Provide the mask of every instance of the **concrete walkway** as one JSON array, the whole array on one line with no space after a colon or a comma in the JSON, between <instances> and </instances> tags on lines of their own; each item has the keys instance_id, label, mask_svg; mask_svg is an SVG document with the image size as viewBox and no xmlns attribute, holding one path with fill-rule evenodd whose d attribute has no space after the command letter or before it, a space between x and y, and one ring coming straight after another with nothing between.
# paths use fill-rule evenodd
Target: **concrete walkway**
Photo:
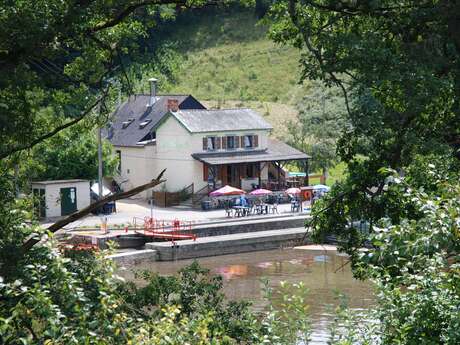
<instances>
[{"instance_id":1,"label":"concrete walkway","mask_svg":"<svg viewBox=\"0 0 460 345\"><path fill-rule=\"evenodd\" d=\"M190 221L198 223L202 223L220 221L229 219L226 215L223 209L207 211L180 206L165 208L155 207L151 208L145 201L125 199L117 201L117 213L105 216L98 216L90 215L85 217L78 221L69 224L63 229L70 230L83 227L99 227L102 221L103 217L107 217L107 223L109 226L118 225L126 225L133 222L134 217L138 218L142 220L146 217L152 214L155 219L162 220L172 220L177 219L183 221ZM290 204L282 204L278 206L279 215L283 215L292 214ZM54 223L55 219L42 222L42 226L47 227Z\"/></svg>"}]
</instances>

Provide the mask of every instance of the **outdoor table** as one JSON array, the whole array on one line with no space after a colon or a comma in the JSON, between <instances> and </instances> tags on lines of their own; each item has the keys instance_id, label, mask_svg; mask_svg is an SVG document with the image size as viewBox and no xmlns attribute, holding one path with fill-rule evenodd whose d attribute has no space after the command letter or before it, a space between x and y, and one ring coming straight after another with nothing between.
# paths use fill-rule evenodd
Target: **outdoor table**
<instances>
[{"instance_id":1,"label":"outdoor table","mask_svg":"<svg viewBox=\"0 0 460 345\"><path fill-rule=\"evenodd\" d=\"M239 217L242 216L246 216L249 209L249 207L243 206L234 206L233 208L235 211L235 216Z\"/></svg>"},{"instance_id":2,"label":"outdoor table","mask_svg":"<svg viewBox=\"0 0 460 345\"><path fill-rule=\"evenodd\" d=\"M269 206L268 204L258 204L260 205L256 205L256 212L259 214L268 214Z\"/></svg>"}]
</instances>

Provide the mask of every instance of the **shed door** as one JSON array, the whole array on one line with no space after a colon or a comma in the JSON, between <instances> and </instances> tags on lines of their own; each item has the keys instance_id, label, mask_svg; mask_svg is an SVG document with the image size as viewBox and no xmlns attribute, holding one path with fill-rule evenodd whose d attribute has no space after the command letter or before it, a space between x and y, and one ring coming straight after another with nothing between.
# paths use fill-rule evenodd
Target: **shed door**
<instances>
[{"instance_id":1,"label":"shed door","mask_svg":"<svg viewBox=\"0 0 460 345\"><path fill-rule=\"evenodd\" d=\"M61 201L61 215L67 215L77 211L77 204L76 189L75 187L72 187L68 188L62 188L60 189Z\"/></svg>"}]
</instances>

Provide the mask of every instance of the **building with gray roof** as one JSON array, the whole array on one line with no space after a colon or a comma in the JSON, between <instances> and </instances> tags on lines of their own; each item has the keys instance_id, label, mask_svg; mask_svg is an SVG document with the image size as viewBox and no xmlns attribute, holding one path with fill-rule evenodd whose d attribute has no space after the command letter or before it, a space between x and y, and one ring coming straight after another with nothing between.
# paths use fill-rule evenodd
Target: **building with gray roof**
<instances>
[{"instance_id":1,"label":"building with gray roof","mask_svg":"<svg viewBox=\"0 0 460 345\"><path fill-rule=\"evenodd\" d=\"M208 109L191 95L156 95L156 85L152 85L152 94L132 96L117 108L112 117L111 124L106 131L106 137L112 143L119 158L119 175L115 178L125 188L133 187L147 182L156 177L162 170L167 169L164 177L167 181L160 188L172 192L179 191L186 187L190 190L205 192L226 184L245 189L260 187L275 189L286 188L286 173L282 168L283 164L289 161L303 161L305 170L308 170L308 155L278 140L269 137L272 127L260 114L250 109ZM148 198L150 192L146 192L143 196Z\"/></svg>"}]
</instances>

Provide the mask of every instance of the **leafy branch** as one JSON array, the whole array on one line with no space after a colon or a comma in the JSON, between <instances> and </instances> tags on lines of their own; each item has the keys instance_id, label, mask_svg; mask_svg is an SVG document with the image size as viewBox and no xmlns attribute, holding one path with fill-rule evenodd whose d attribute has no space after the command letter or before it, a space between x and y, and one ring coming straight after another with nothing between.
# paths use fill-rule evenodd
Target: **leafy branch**
<instances>
[{"instance_id":1,"label":"leafy branch","mask_svg":"<svg viewBox=\"0 0 460 345\"><path fill-rule=\"evenodd\" d=\"M56 127L52 130L27 143L8 149L0 153L0 160L4 159L8 157L17 152L33 148L33 147L42 142L52 137L63 130L77 124L93 111L94 108L103 103L108 93L108 87L102 95L93 103L84 110L79 116L74 119Z\"/></svg>"}]
</instances>

